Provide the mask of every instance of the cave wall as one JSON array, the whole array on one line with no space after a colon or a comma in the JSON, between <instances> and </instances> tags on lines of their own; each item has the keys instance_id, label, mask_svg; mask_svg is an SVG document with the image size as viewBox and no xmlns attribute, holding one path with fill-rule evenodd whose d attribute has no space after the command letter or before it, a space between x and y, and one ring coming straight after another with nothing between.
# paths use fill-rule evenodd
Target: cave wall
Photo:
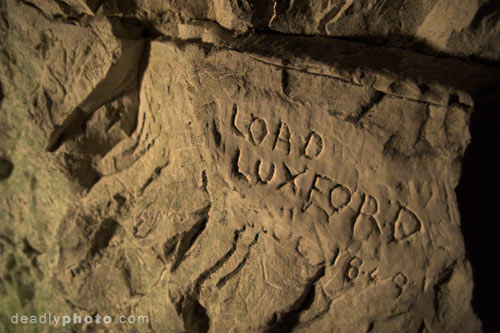
<instances>
[{"instance_id":1,"label":"cave wall","mask_svg":"<svg viewBox=\"0 0 500 333\"><path fill-rule=\"evenodd\" d=\"M0 326L5 332L49 330L48 326L12 324L12 314L40 315L44 313L92 315L148 315L149 324L71 324L63 329L78 332L477 332L490 329L488 318L478 318L471 305L474 282L467 239L476 227L464 223L478 216L474 207L462 208L475 175L466 169L467 182L456 195L466 150L477 129L471 126L471 117L493 113L498 103L500 72L500 7L492 1L361 1L111 0L7 0L1 2L0 31Z\"/></svg>"}]
</instances>

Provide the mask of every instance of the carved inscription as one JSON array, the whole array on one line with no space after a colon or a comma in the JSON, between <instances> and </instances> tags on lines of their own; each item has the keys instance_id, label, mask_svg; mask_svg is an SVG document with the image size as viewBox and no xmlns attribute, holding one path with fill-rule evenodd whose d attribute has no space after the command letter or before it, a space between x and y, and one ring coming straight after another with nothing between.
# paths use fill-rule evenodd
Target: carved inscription
<instances>
[{"instance_id":1,"label":"carved inscription","mask_svg":"<svg viewBox=\"0 0 500 333\"><path fill-rule=\"evenodd\" d=\"M237 122L237 118L238 112L237 105L234 105L232 110L231 121L232 128L236 135L244 137L243 132L243 131L238 128Z\"/></svg>"},{"instance_id":2,"label":"carved inscription","mask_svg":"<svg viewBox=\"0 0 500 333\"><path fill-rule=\"evenodd\" d=\"M334 208L331 202L331 197L330 193L333 189L336 184L332 180L327 177L315 174L312 186L309 192L308 200L304 206L304 210L307 210L311 205L315 205L327 213L327 215L331 215L334 211L333 208Z\"/></svg>"},{"instance_id":3,"label":"carved inscription","mask_svg":"<svg viewBox=\"0 0 500 333\"><path fill-rule=\"evenodd\" d=\"M283 122L281 122L279 128L277 132L275 141L273 146L273 150L281 151L282 152L287 155L291 154L290 153L291 147L291 140L290 142L291 135L290 130L287 124Z\"/></svg>"},{"instance_id":4,"label":"carved inscription","mask_svg":"<svg viewBox=\"0 0 500 333\"><path fill-rule=\"evenodd\" d=\"M330 201L334 209L339 210L344 207L350 202L351 198L351 194L350 190L346 187L340 184L333 188L330 194Z\"/></svg>"},{"instance_id":5,"label":"carved inscription","mask_svg":"<svg viewBox=\"0 0 500 333\"><path fill-rule=\"evenodd\" d=\"M295 124L276 117L276 112L270 111L263 115L240 111L236 104L230 111L229 120L232 136L223 139L226 144L217 146L226 147L228 143L233 145L232 156L230 163L231 176L236 180L242 181L250 185L265 186L284 195L291 204L287 207L292 215L306 213L313 207L324 212L328 222L335 221L331 217L347 208L355 213L348 218L352 221L350 232L354 240L363 241L379 236L384 232L378 220L381 214L379 202L375 196L338 181L318 170L325 170L324 166L329 162L320 160L330 156L324 152L336 151L328 145L320 131L310 124L304 136L304 129ZM400 207L392 229L387 232L392 233L395 240L401 240L407 238L421 230L422 224L414 212L404 207ZM221 142L218 136L214 142Z\"/></svg>"},{"instance_id":6,"label":"carved inscription","mask_svg":"<svg viewBox=\"0 0 500 333\"><path fill-rule=\"evenodd\" d=\"M374 214L376 214L378 210L378 204L376 199L372 196L365 193L361 211L356 220L354 226L353 234L356 239L361 240L366 240L373 234L380 234L381 232Z\"/></svg>"},{"instance_id":7,"label":"carved inscription","mask_svg":"<svg viewBox=\"0 0 500 333\"><path fill-rule=\"evenodd\" d=\"M261 160L256 161L255 172L256 174L259 182L266 184L273 178L275 171L275 167L274 163L270 163L266 171L266 168L262 165L266 163Z\"/></svg>"},{"instance_id":8,"label":"carved inscription","mask_svg":"<svg viewBox=\"0 0 500 333\"><path fill-rule=\"evenodd\" d=\"M411 211L405 207L401 207L398 213L395 224L394 229L394 238L397 240L401 240L407 238L411 236L417 232L420 231L422 226L420 221L416 215Z\"/></svg>"},{"instance_id":9,"label":"carved inscription","mask_svg":"<svg viewBox=\"0 0 500 333\"><path fill-rule=\"evenodd\" d=\"M304 148L304 152L305 156L312 159L313 158L317 158L320 154L323 148L323 140L321 136L315 132L312 132L310 135Z\"/></svg>"},{"instance_id":10,"label":"carved inscription","mask_svg":"<svg viewBox=\"0 0 500 333\"><path fill-rule=\"evenodd\" d=\"M268 133L267 132L267 127L266 122L262 119L258 118L254 118L251 123L250 126L250 136L252 140L252 142L256 145L260 145L266 137Z\"/></svg>"},{"instance_id":11,"label":"carved inscription","mask_svg":"<svg viewBox=\"0 0 500 333\"><path fill-rule=\"evenodd\" d=\"M350 282L358 277L360 268L363 262L361 259L355 256L350 261L346 269L345 273L345 277L346 281Z\"/></svg>"},{"instance_id":12,"label":"carved inscription","mask_svg":"<svg viewBox=\"0 0 500 333\"><path fill-rule=\"evenodd\" d=\"M282 121L274 125L270 125L270 121L263 118L251 114L247 116L239 111L236 105L231 109L231 117L230 121L233 134L245 142L249 142L256 149L260 148L284 156L291 156L292 158L317 159L323 149L323 139L319 133L312 131L306 139L301 141L299 136L296 136L296 142L300 144L293 150L293 137L294 133L291 128L286 122ZM243 155L248 154L249 146L241 147L239 145L231 162L233 174L237 179L244 179L250 181L254 184L269 184L279 175L281 176L278 184L274 184L278 190L289 184L291 185L293 194L297 193L297 187L294 183L295 178L306 171L295 171L283 161L276 163L254 154L249 154L248 159L242 159ZM220 141L216 137L215 143Z\"/></svg>"},{"instance_id":13,"label":"carved inscription","mask_svg":"<svg viewBox=\"0 0 500 333\"><path fill-rule=\"evenodd\" d=\"M393 280L397 287L402 288L408 283L408 278L404 273L400 272L398 272L393 278Z\"/></svg>"},{"instance_id":14,"label":"carved inscription","mask_svg":"<svg viewBox=\"0 0 500 333\"><path fill-rule=\"evenodd\" d=\"M291 170L286 164L287 163L283 163L283 167L285 179L282 183L278 184L277 189L279 190L283 188L289 187L294 195L297 193L297 186L295 183L295 179L299 176L303 174L307 171L307 168L300 172L296 172Z\"/></svg>"},{"instance_id":15,"label":"carved inscription","mask_svg":"<svg viewBox=\"0 0 500 333\"><path fill-rule=\"evenodd\" d=\"M292 137L294 134L289 124L281 120L271 134L268 123L270 122L265 119L252 115L249 117L242 116L236 105L232 108L231 121L231 125L233 132L238 136L246 138L256 146L260 145L268 138L272 137L273 143L270 150L280 152L286 155L292 154ZM321 135L315 131L311 131L305 140L299 145L298 149L295 153L306 158L311 159L318 158L323 150L324 145L324 141Z\"/></svg>"},{"instance_id":16,"label":"carved inscription","mask_svg":"<svg viewBox=\"0 0 500 333\"><path fill-rule=\"evenodd\" d=\"M393 278L393 281L398 291L398 292L397 296L401 295L405 286L406 286L408 282L408 278L404 273L400 272L399 272L395 274Z\"/></svg>"}]
</instances>

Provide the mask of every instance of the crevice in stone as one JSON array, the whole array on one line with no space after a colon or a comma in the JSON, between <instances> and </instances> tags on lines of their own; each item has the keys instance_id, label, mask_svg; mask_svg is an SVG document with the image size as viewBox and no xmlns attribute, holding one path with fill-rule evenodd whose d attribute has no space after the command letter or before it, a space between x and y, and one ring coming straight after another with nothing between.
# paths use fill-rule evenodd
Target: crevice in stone
<instances>
[{"instance_id":1,"label":"crevice in stone","mask_svg":"<svg viewBox=\"0 0 500 333\"><path fill-rule=\"evenodd\" d=\"M104 78L78 107L64 120L62 125L56 127L50 137L47 151L52 152L57 151L64 142L68 140L84 133L85 124L93 113L101 107L114 101L131 89L139 89L149 60L150 45L147 41L134 42L143 44L142 45L130 43L116 63L112 65ZM127 74L134 71L138 72L136 77L129 78ZM140 106L140 99L138 104Z\"/></svg>"},{"instance_id":2,"label":"crevice in stone","mask_svg":"<svg viewBox=\"0 0 500 333\"><path fill-rule=\"evenodd\" d=\"M292 332L295 327L299 324L299 318L301 313L310 308L314 300L316 284L325 274L325 266L323 265L309 282L300 296L292 305L288 311L277 315L277 317L273 323L268 324L269 329L265 332L272 333L281 333Z\"/></svg>"},{"instance_id":3,"label":"crevice in stone","mask_svg":"<svg viewBox=\"0 0 500 333\"><path fill-rule=\"evenodd\" d=\"M419 327L417 333L426 333L427 331L427 327L426 323L424 319L422 319L421 325Z\"/></svg>"},{"instance_id":4,"label":"crevice in stone","mask_svg":"<svg viewBox=\"0 0 500 333\"><path fill-rule=\"evenodd\" d=\"M241 229L235 230L233 242L232 246L226 254L217 261L213 266L206 270L198 277L193 285L193 293L197 298L200 293L202 284L214 273L222 267L226 263L236 250L238 242L242 233L247 229L244 225Z\"/></svg>"},{"instance_id":5,"label":"crevice in stone","mask_svg":"<svg viewBox=\"0 0 500 333\"><path fill-rule=\"evenodd\" d=\"M217 123L216 123L215 119L213 119L212 124L212 128L213 136L215 143L217 147L221 147L221 143L222 137L221 139L221 134L218 129Z\"/></svg>"},{"instance_id":6,"label":"crevice in stone","mask_svg":"<svg viewBox=\"0 0 500 333\"><path fill-rule=\"evenodd\" d=\"M33 248L27 239L28 238L24 238L23 241L23 248L22 250L25 255L29 258L32 258L37 256L41 254L42 253Z\"/></svg>"},{"instance_id":7,"label":"crevice in stone","mask_svg":"<svg viewBox=\"0 0 500 333\"><path fill-rule=\"evenodd\" d=\"M500 115L498 108L500 87L496 85L484 92L471 115L470 126L471 141L466 149L462 164L462 169L460 181L456 189L458 208L460 213L461 227L467 258L471 264L474 284L472 300L471 304L475 312L482 321L484 332L500 332L500 324L497 311L500 307L500 291L497 287L498 281L496 275L492 273L492 267L500 266L500 261L497 256L491 254L500 252L498 237L500 233L500 224L491 221L500 221L500 212L497 208L498 200L497 190L500 185L499 173L500 165L497 155L497 144L500 140L500 132L497 127L500 122Z\"/></svg>"},{"instance_id":8,"label":"crevice in stone","mask_svg":"<svg viewBox=\"0 0 500 333\"><path fill-rule=\"evenodd\" d=\"M191 229L184 233L180 237L180 241L178 244L174 262L173 263L171 268L171 272L174 272L184 260L187 252L191 249L195 242L205 229L209 218L208 216L210 208L210 206L208 206L200 211L200 218L191 228Z\"/></svg>"},{"instance_id":9,"label":"crevice in stone","mask_svg":"<svg viewBox=\"0 0 500 333\"><path fill-rule=\"evenodd\" d=\"M0 108L1 108L4 97L5 97L3 89L2 83L0 80Z\"/></svg>"},{"instance_id":10,"label":"crevice in stone","mask_svg":"<svg viewBox=\"0 0 500 333\"><path fill-rule=\"evenodd\" d=\"M239 273L246 263L251 253L251 250L253 246L257 243L259 235L261 234L257 233L255 236L254 240L250 243L248 247L248 251L245 255L242 260L237 266L236 268L221 278L219 280L216 284L217 289L218 288L222 288L228 281Z\"/></svg>"},{"instance_id":11,"label":"crevice in stone","mask_svg":"<svg viewBox=\"0 0 500 333\"><path fill-rule=\"evenodd\" d=\"M160 177L161 174L163 169L164 169L169 165L169 161L167 161L167 162L155 168L151 175L148 178L142 187L141 186L140 193L143 194L144 194L145 190L156 180Z\"/></svg>"},{"instance_id":12,"label":"crevice in stone","mask_svg":"<svg viewBox=\"0 0 500 333\"><path fill-rule=\"evenodd\" d=\"M244 225L241 229L235 230L234 234L233 245L226 254L222 257L211 267L203 272L195 281L190 292L186 296L182 296L180 300L176 304L177 312L182 315L185 328L188 332L208 332L210 325L210 319L207 314L205 309L199 302L199 298L202 284L214 273L222 267L226 263L236 250L237 245L242 233L247 229ZM256 242L258 237L258 233L254 240Z\"/></svg>"},{"instance_id":13,"label":"crevice in stone","mask_svg":"<svg viewBox=\"0 0 500 333\"><path fill-rule=\"evenodd\" d=\"M67 140L84 133L84 131L82 128L87 118L83 112L78 108L77 108L65 119L62 125L56 126L54 131L50 134L49 143L47 147L47 152L56 152L62 145Z\"/></svg>"},{"instance_id":14,"label":"crevice in stone","mask_svg":"<svg viewBox=\"0 0 500 333\"><path fill-rule=\"evenodd\" d=\"M350 41L339 38L331 38L324 36L298 35L255 29L250 33L227 39L216 47L248 54L249 56L280 68L284 68L309 74L329 77L342 80L351 84L363 86L370 83L361 84L353 77L364 72L378 74L393 80L396 73L396 82L400 83L408 79L413 82L419 87L426 87L425 91L434 90L438 94L443 94L442 87L453 88L447 92L452 95L461 90L472 97L478 91L477 86L469 83L471 78L476 78L479 72L484 72L484 81L491 81L492 77L483 63L472 62L468 59L463 59L452 57L445 58L434 55L419 53L409 49L401 49ZM301 49L310 56L311 60L318 62L328 62L330 58L324 51L328 46L332 48L347 48L354 54L359 56L359 62L343 56L339 53L336 62L344 77L329 74L320 69L316 71L304 68L298 61L296 65L273 63L258 57L270 57L282 61L288 57L298 57ZM401 95L384 88L383 93L403 99L412 100L432 105L447 106L447 101L440 101L424 96L418 97L404 90ZM426 62L427 66L435 66L435 71L426 70L426 67L422 67L422 72L417 75L407 69L413 66L423 66ZM457 61L462 62L462 71L453 77L450 76L450 70L456 66ZM189 40L189 42L204 45L208 44L199 40ZM364 46L368 48L363 54L367 54L365 58L361 58L361 51ZM173 36L169 36L170 40L186 41ZM441 60L441 66L436 66L436 59ZM404 89L414 89L410 84ZM274 44L277 49L272 49ZM358 73L361 66L362 72ZM483 82L478 81L482 86Z\"/></svg>"},{"instance_id":15,"label":"crevice in stone","mask_svg":"<svg viewBox=\"0 0 500 333\"><path fill-rule=\"evenodd\" d=\"M101 7L104 3L104 1L102 0L86 0L86 3L89 8L93 13L97 13L97 12Z\"/></svg>"},{"instance_id":16,"label":"crevice in stone","mask_svg":"<svg viewBox=\"0 0 500 333\"><path fill-rule=\"evenodd\" d=\"M204 333L209 331L210 327L210 319L205 308L201 305L197 298L192 297L188 295L188 296L184 298L182 305L182 313L181 311L185 331L191 333Z\"/></svg>"},{"instance_id":17,"label":"crevice in stone","mask_svg":"<svg viewBox=\"0 0 500 333\"><path fill-rule=\"evenodd\" d=\"M485 18L486 17L492 13L496 13L495 17L490 18L493 19L491 20L497 19L498 21L500 13L499 11L500 7L500 2L496 1L489 1L487 2L483 2L481 7L479 8L474 16L470 25L472 29L478 29Z\"/></svg>"},{"instance_id":18,"label":"crevice in stone","mask_svg":"<svg viewBox=\"0 0 500 333\"><path fill-rule=\"evenodd\" d=\"M379 104L386 94L379 91L375 91L373 95L370 99L367 104L363 105L359 113L355 115L350 115L345 118L346 121L356 124L370 111Z\"/></svg>"},{"instance_id":19,"label":"crevice in stone","mask_svg":"<svg viewBox=\"0 0 500 333\"><path fill-rule=\"evenodd\" d=\"M362 45L369 47L376 47L410 52L416 54L424 56L428 56L443 60L448 59L460 60L465 62L486 65L499 65L498 62L488 59L472 56L464 56L456 54L450 54L435 48L430 45L424 40L419 39L414 36L398 33L400 34L377 35L373 34L345 36L339 35L311 34L295 32L286 32L270 29L272 28L259 28L252 29L252 34L272 34L289 38L299 37L312 39L317 38L322 38L326 40L341 41ZM213 24L219 24L215 20Z\"/></svg>"},{"instance_id":20,"label":"crevice in stone","mask_svg":"<svg viewBox=\"0 0 500 333\"><path fill-rule=\"evenodd\" d=\"M324 73L318 73L303 69L300 69L296 67L292 67L291 65L285 66L270 62L251 54L247 55L256 61L278 68L282 68L284 70L294 71L308 75L322 77L334 80L336 80L356 86L362 87L363 85L344 78ZM398 99L407 100L420 103L427 105L438 106L443 106L443 104L435 103L423 100L395 94L386 91L382 92L383 91L376 90L377 93L381 93L384 96L390 96ZM244 50L232 49L233 50L242 53L246 52Z\"/></svg>"},{"instance_id":21,"label":"crevice in stone","mask_svg":"<svg viewBox=\"0 0 500 333\"><path fill-rule=\"evenodd\" d=\"M35 9L47 19L50 20L50 17L39 7L33 3L29 1L23 0L21 0L22 3L27 6Z\"/></svg>"},{"instance_id":22,"label":"crevice in stone","mask_svg":"<svg viewBox=\"0 0 500 333\"><path fill-rule=\"evenodd\" d=\"M166 259L170 257L174 252L178 243L178 242L180 235L175 235L175 236L171 238L165 242L164 243L162 247L163 249L163 254Z\"/></svg>"},{"instance_id":23,"label":"crevice in stone","mask_svg":"<svg viewBox=\"0 0 500 333\"><path fill-rule=\"evenodd\" d=\"M289 74L286 68L282 68L281 71L281 79L282 91L285 96L289 96L290 91L289 90Z\"/></svg>"},{"instance_id":24,"label":"crevice in stone","mask_svg":"<svg viewBox=\"0 0 500 333\"><path fill-rule=\"evenodd\" d=\"M450 266L445 269L440 275L437 281L434 285L433 287L434 291L434 308L435 314L439 314L440 312L440 307L439 303L440 299L440 289L449 282L450 279L453 274L456 264L456 262L453 262Z\"/></svg>"},{"instance_id":25,"label":"crevice in stone","mask_svg":"<svg viewBox=\"0 0 500 333\"><path fill-rule=\"evenodd\" d=\"M12 162L9 159L2 157L0 159L0 181L4 180L10 177L14 168L14 166Z\"/></svg>"},{"instance_id":26,"label":"crevice in stone","mask_svg":"<svg viewBox=\"0 0 500 333\"><path fill-rule=\"evenodd\" d=\"M104 220L99 228L95 233L91 242L90 252L89 250L90 257L94 257L98 254L102 252L109 244L111 240L115 234L119 226L119 224L114 220L110 218Z\"/></svg>"}]
</instances>

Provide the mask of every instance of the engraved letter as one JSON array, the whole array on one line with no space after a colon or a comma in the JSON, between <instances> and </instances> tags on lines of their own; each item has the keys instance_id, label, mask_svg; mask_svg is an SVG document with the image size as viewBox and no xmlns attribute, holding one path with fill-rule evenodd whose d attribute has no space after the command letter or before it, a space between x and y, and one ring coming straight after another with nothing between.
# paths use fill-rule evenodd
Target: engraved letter
<instances>
[{"instance_id":1,"label":"engraved letter","mask_svg":"<svg viewBox=\"0 0 500 333\"><path fill-rule=\"evenodd\" d=\"M402 207L398 213L395 224L394 228L394 237L397 241L408 237L412 235L421 230L422 225L420 221L416 215L407 208Z\"/></svg>"},{"instance_id":2,"label":"engraved letter","mask_svg":"<svg viewBox=\"0 0 500 333\"><path fill-rule=\"evenodd\" d=\"M333 185L333 181L326 177L316 174L314 178L312 186L309 192L307 208L312 204L314 204L318 207L322 209L327 215L331 215L333 212L330 206L329 194L331 189Z\"/></svg>"},{"instance_id":3,"label":"engraved letter","mask_svg":"<svg viewBox=\"0 0 500 333\"><path fill-rule=\"evenodd\" d=\"M256 175L259 182L266 184L273 179L271 178L273 178L275 171L275 167L274 163L271 163L268 171L264 172L262 169L262 164L263 164L261 160L256 161Z\"/></svg>"},{"instance_id":4,"label":"engraved letter","mask_svg":"<svg viewBox=\"0 0 500 333\"><path fill-rule=\"evenodd\" d=\"M244 136L242 131L238 128L237 123L237 117L238 111L237 106L235 103L232 109L231 123L232 127L236 134L240 136Z\"/></svg>"},{"instance_id":5,"label":"engraved letter","mask_svg":"<svg viewBox=\"0 0 500 333\"><path fill-rule=\"evenodd\" d=\"M350 261L346 269L345 277L348 282L352 281L353 280L358 276L359 272L359 268L362 264L363 263L361 259L355 256Z\"/></svg>"},{"instance_id":6,"label":"engraved letter","mask_svg":"<svg viewBox=\"0 0 500 333\"><path fill-rule=\"evenodd\" d=\"M260 145L267 135L267 127L266 123L263 119L257 118L253 118L252 123L250 125L250 132L252 140L255 145Z\"/></svg>"},{"instance_id":7,"label":"engraved letter","mask_svg":"<svg viewBox=\"0 0 500 333\"><path fill-rule=\"evenodd\" d=\"M344 207L348 204L351 199L351 194L349 189L348 188L344 186L339 184L331 191L330 196L330 202L334 209L338 210Z\"/></svg>"},{"instance_id":8,"label":"engraved letter","mask_svg":"<svg viewBox=\"0 0 500 333\"><path fill-rule=\"evenodd\" d=\"M376 219L373 215L378 211L378 204L375 198L368 194L364 194L363 199L364 201L360 213L356 219L354 226L353 235L356 239L361 240L366 240L374 233L380 234L381 232Z\"/></svg>"},{"instance_id":9,"label":"engraved letter","mask_svg":"<svg viewBox=\"0 0 500 333\"><path fill-rule=\"evenodd\" d=\"M315 158L319 156L323 148L323 141L320 135L315 132L312 132L309 137L307 141L306 145L304 149L305 156L309 158Z\"/></svg>"},{"instance_id":10,"label":"engraved letter","mask_svg":"<svg viewBox=\"0 0 500 333\"><path fill-rule=\"evenodd\" d=\"M291 149L291 135L290 130L287 124L283 122L281 122L276 137L275 142L273 146L273 150L279 149L281 151L285 152L286 156L290 153Z\"/></svg>"}]
</instances>

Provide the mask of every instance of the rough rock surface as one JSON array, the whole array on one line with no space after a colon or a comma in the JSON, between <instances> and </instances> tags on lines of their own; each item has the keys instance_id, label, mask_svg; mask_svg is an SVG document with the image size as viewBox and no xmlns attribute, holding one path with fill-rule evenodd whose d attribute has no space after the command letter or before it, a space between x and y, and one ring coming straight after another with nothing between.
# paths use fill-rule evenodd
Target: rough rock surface
<instances>
[{"instance_id":1,"label":"rough rock surface","mask_svg":"<svg viewBox=\"0 0 500 333\"><path fill-rule=\"evenodd\" d=\"M110 331L185 332L481 332L481 325L470 305L473 286L471 268L465 252L455 191L460 176L461 160L470 140L468 119L480 101L498 91L500 10L493 2L473 0L456 3L444 0L394 1L285 1L243 0L185 1L3 0L0 19L0 327L7 332L14 331L9 316L17 314L148 315L151 321L141 325L71 325L74 332ZM50 329L42 326L23 327L34 332Z\"/></svg>"}]
</instances>

